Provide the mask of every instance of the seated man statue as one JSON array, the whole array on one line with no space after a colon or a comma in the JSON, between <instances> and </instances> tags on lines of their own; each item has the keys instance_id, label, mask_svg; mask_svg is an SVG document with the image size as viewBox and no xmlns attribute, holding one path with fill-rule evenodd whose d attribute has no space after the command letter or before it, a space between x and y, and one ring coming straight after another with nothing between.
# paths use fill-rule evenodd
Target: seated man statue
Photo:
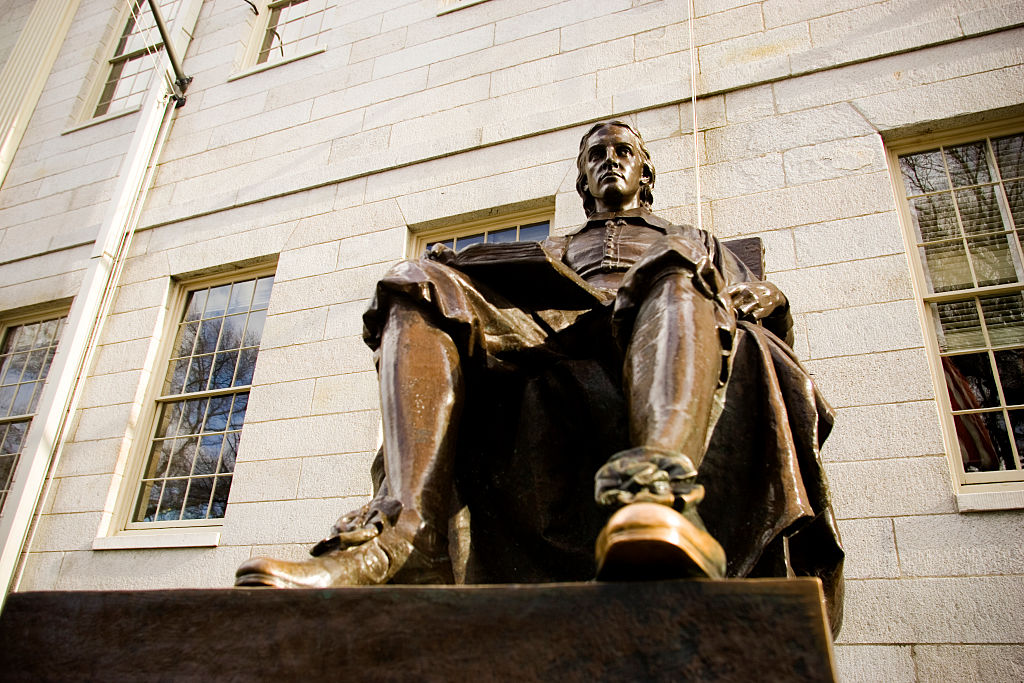
<instances>
[{"instance_id":1,"label":"seated man statue","mask_svg":"<svg viewBox=\"0 0 1024 683\"><path fill-rule=\"evenodd\" d=\"M656 173L643 140L628 124L615 121L591 127L580 143L577 186L589 220L569 235L536 242L473 245L457 253L438 244L422 259L399 262L379 283L364 321L364 337L375 355L380 387L384 443L373 468L375 494L371 503L339 519L331 536L314 547L308 560L293 562L254 557L238 568L237 585L312 587L398 583L469 583L811 575L823 579L834 625L839 621L842 558L818 451L831 426L832 412L792 353L789 302L776 286L753 277L747 267L712 235L687 225L674 225L650 213Z\"/></svg>"}]
</instances>

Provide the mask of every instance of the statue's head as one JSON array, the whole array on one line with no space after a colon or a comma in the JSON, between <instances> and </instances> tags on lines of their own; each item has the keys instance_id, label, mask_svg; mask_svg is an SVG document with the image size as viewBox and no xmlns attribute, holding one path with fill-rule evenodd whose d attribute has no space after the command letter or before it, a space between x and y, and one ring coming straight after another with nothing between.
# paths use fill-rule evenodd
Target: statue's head
<instances>
[{"instance_id":1,"label":"statue's head","mask_svg":"<svg viewBox=\"0 0 1024 683\"><path fill-rule=\"evenodd\" d=\"M617 121L597 123L582 137L577 160L578 174L575 187L583 200L585 213L588 217L597 210L597 201L588 184L588 166L593 139L610 134L630 140L641 163L641 172L636 197L639 206L650 208L653 203L653 187L655 180L655 170L650 154L638 132L625 122Z\"/></svg>"}]
</instances>

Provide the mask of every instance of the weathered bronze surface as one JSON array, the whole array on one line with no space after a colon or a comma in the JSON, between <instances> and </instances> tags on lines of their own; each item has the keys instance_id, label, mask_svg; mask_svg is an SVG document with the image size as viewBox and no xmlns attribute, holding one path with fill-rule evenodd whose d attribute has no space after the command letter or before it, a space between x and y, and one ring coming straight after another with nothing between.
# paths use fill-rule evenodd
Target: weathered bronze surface
<instances>
[{"instance_id":1,"label":"weathered bronze surface","mask_svg":"<svg viewBox=\"0 0 1024 683\"><path fill-rule=\"evenodd\" d=\"M373 681L670 681L832 681L831 648L816 580L798 580L674 581L639 583L539 584L511 586L437 587L397 586L296 591L210 590L12 593L0 617L0 679L7 681L303 681L312 680Z\"/></svg>"},{"instance_id":2,"label":"weathered bronze surface","mask_svg":"<svg viewBox=\"0 0 1024 683\"><path fill-rule=\"evenodd\" d=\"M818 452L831 426L833 413L791 351L789 303L777 286L756 277L713 236L690 226L672 224L650 213L656 172L641 137L624 123L595 125L580 142L578 187L589 221L569 235L532 243L473 245L457 253L438 245L423 259L400 262L379 283L364 322L364 337L375 354L380 382L384 445L373 470L377 493L368 505L342 517L305 562L250 559L238 569L238 584L301 587L406 583L475 583L573 581L602 578L809 576L821 577L835 628L841 619L841 554Z\"/></svg>"}]
</instances>

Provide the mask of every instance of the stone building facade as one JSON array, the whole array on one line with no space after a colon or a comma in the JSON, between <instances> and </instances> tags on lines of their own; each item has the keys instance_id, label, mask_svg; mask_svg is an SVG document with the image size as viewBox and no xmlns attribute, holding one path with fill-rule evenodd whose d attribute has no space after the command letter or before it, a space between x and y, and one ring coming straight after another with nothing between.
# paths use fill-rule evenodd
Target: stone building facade
<instances>
[{"instance_id":1,"label":"stone building facade","mask_svg":"<svg viewBox=\"0 0 1024 683\"><path fill-rule=\"evenodd\" d=\"M695 148L699 165L702 225L721 238L757 236L764 242L767 276L789 295L796 324L796 352L837 409L837 425L823 452L847 556L846 620L835 649L843 681L1021 680L1024 676L1024 557L1020 540L1024 487L1014 425L1020 349L1022 258L1013 227L1024 230L1019 143L1024 125L1024 6L1014 0L693 0L694 22L683 0L305 0L298 2L163 0L173 44L191 81L180 109L164 98L166 58L143 5L137 21L127 0L8 0L0 24L5 100L22 108L0 120L10 155L0 154L0 319L5 343L0 384L0 434L11 474L0 519L4 579L16 591L229 586L235 566L254 553L299 558L342 512L367 500L380 423L372 358L361 339L361 315L376 280L397 260L448 236L546 224L554 235L572 230L584 217L574 185L576 145L592 122L613 117L630 121L644 134L658 168L654 210L674 222L696 222ZM53 54L24 57L41 30ZM691 83L697 90L695 141Z\"/></svg>"}]
</instances>

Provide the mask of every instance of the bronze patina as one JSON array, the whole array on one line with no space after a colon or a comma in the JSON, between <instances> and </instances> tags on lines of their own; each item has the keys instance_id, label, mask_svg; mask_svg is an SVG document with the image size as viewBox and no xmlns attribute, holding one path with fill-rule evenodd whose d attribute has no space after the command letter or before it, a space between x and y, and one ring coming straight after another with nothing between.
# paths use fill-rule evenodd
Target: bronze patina
<instances>
[{"instance_id":1,"label":"bronze patina","mask_svg":"<svg viewBox=\"0 0 1024 683\"><path fill-rule=\"evenodd\" d=\"M823 580L833 625L841 620L841 553L818 452L834 415L793 353L789 302L775 285L759 279L715 237L690 225L674 225L651 213L656 172L643 139L630 125L616 121L594 125L580 143L577 186L588 221L574 232L541 243L475 244L457 253L438 244L422 259L399 262L379 283L364 321L364 338L374 353L379 376L384 440L372 471L376 492L370 503L342 517L308 560L291 562L255 557L238 568L237 585L312 587L398 583L486 583L707 577L816 576Z\"/></svg>"}]
</instances>

